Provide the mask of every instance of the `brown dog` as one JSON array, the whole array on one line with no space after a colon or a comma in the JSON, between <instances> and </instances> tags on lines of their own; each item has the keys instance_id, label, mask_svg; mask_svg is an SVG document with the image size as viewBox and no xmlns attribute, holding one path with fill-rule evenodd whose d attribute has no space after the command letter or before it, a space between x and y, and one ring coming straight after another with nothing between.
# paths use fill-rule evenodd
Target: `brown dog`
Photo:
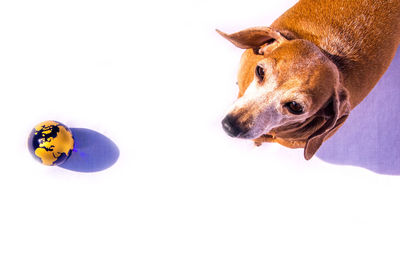
<instances>
[{"instance_id":1,"label":"brown dog","mask_svg":"<svg viewBox=\"0 0 400 272\"><path fill-rule=\"evenodd\" d=\"M257 146L264 142L277 142L285 146L293 148L304 147L304 158L310 159L325 140L336 132L346 119L350 111L365 98L387 69L400 43L400 0L318 0L301 0L281 16L269 27L254 27L229 35L217 30L224 37L240 48L246 49L242 56L238 75L239 97L222 122L224 129L230 136L254 140Z\"/></svg>"}]
</instances>

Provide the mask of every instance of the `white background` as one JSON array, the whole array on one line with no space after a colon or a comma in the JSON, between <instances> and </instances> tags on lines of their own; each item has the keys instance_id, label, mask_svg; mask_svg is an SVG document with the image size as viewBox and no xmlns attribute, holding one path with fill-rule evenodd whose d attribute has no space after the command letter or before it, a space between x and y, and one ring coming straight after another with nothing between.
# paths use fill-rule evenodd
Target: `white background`
<instances>
[{"instance_id":1,"label":"white background","mask_svg":"<svg viewBox=\"0 0 400 272\"><path fill-rule=\"evenodd\" d=\"M217 35L214 28L230 32L257 25L268 25L297 1L156 1L2 1L0 5L0 113L2 122L0 168L0 271L285 271L400 271L400 190L399 177L379 175L362 168L327 164L316 157L307 162L302 158L302 150L290 150L275 144L266 144L258 148L249 141L231 139L222 130L220 124L226 110L237 96L236 75L241 51ZM71 127L83 127L98 131L113 140L120 149L119 161L109 169L94 173L79 173L56 167L42 166L33 160L26 147L27 136L35 124L48 119L60 121Z\"/></svg>"}]
</instances>

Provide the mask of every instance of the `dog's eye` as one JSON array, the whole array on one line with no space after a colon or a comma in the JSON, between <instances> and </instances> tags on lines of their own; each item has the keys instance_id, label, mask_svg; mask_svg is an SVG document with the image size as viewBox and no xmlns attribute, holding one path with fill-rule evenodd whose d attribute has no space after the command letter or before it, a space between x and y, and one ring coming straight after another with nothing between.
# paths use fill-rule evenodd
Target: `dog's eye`
<instances>
[{"instance_id":1,"label":"dog's eye","mask_svg":"<svg viewBox=\"0 0 400 272\"><path fill-rule=\"evenodd\" d=\"M298 115L303 113L304 111L304 109L302 105L294 101L292 101L285 104L285 105L292 114Z\"/></svg>"},{"instance_id":2,"label":"dog's eye","mask_svg":"<svg viewBox=\"0 0 400 272\"><path fill-rule=\"evenodd\" d=\"M263 80L265 75L264 70L261 66L257 65L255 71L255 73L257 77L260 80L258 81L262 81Z\"/></svg>"}]
</instances>

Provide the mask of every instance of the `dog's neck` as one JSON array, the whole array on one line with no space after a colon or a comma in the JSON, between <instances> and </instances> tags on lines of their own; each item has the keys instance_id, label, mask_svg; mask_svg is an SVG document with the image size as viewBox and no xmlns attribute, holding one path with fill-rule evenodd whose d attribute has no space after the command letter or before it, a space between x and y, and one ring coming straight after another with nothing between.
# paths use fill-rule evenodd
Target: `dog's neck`
<instances>
[{"instance_id":1,"label":"dog's neck","mask_svg":"<svg viewBox=\"0 0 400 272\"><path fill-rule=\"evenodd\" d=\"M272 23L271 27L289 39L305 39L315 44L335 64L343 75L344 85L350 92L350 102L353 109L365 98L375 85L388 67L400 43L400 1L378 1L374 0L358 1L347 1L329 0L318 3L312 0L301 0Z\"/></svg>"}]
</instances>

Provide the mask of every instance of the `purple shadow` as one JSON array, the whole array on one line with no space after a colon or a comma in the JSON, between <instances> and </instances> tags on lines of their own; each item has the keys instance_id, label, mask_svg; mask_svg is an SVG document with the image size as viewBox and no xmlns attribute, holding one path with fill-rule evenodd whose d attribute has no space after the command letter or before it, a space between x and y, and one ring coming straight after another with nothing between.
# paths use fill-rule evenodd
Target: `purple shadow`
<instances>
[{"instance_id":1,"label":"purple shadow","mask_svg":"<svg viewBox=\"0 0 400 272\"><path fill-rule=\"evenodd\" d=\"M400 49L399 49L389 68L372 91L350 114L348 119L338 132L324 143L317 154L318 157L327 162L335 164L359 166L381 174L396 175L400 175Z\"/></svg>"},{"instance_id":2,"label":"purple shadow","mask_svg":"<svg viewBox=\"0 0 400 272\"><path fill-rule=\"evenodd\" d=\"M110 167L118 160L119 154L119 150L115 143L105 136L93 130L82 128L71 128L75 143L74 149L70 157L62 164L59 167L79 172L95 172L104 170Z\"/></svg>"}]
</instances>

